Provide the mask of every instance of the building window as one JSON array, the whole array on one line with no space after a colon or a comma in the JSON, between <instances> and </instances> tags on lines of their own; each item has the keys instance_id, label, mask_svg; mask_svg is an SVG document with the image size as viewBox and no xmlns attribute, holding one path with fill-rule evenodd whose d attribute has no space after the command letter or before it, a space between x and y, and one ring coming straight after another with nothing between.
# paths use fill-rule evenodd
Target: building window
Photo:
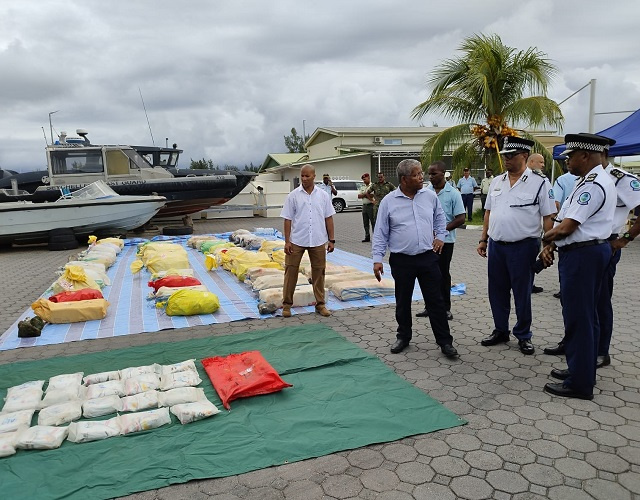
<instances>
[{"instance_id":1,"label":"building window","mask_svg":"<svg viewBox=\"0 0 640 500\"><path fill-rule=\"evenodd\" d=\"M402 145L402 139L398 138L399 139L386 139L385 137L384 141L384 145Z\"/></svg>"}]
</instances>

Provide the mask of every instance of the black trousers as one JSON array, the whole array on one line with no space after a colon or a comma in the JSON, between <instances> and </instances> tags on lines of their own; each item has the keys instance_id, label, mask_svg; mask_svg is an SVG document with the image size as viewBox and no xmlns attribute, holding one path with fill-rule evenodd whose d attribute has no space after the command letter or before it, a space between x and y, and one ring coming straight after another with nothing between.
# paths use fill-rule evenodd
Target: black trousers
<instances>
[{"instance_id":1,"label":"black trousers","mask_svg":"<svg viewBox=\"0 0 640 500\"><path fill-rule=\"evenodd\" d=\"M447 344L452 344L453 340L450 331L441 290L441 276L437 254L432 251L428 251L414 256L397 253L391 253L389 260L392 275L395 281L396 315L396 320L398 324L397 339L409 342L412 337L412 316L411 305L414 286L417 278L427 308L429 312L429 319L437 344L442 347Z\"/></svg>"},{"instance_id":2,"label":"black trousers","mask_svg":"<svg viewBox=\"0 0 640 500\"><path fill-rule=\"evenodd\" d=\"M451 311L451 291L452 281L450 272L450 268L454 247L454 243L445 243L441 253L439 256L439 266L441 274L441 291L444 303L445 311Z\"/></svg>"}]
</instances>

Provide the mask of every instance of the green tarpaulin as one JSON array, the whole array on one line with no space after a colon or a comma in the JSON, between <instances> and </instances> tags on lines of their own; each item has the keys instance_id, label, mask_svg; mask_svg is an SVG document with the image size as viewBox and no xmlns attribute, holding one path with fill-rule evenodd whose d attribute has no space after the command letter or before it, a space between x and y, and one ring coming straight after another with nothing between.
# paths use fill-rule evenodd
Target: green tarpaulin
<instances>
[{"instance_id":1,"label":"green tarpaulin","mask_svg":"<svg viewBox=\"0 0 640 500\"><path fill-rule=\"evenodd\" d=\"M57 450L20 450L14 455L0 460L0 490L3 498L110 498L198 479L228 476L350 449L461 425L464 421L393 372L379 360L321 324L145 346L105 352L0 366L0 396L4 396L8 387L32 380L47 379L51 376L82 371L86 374L154 363L167 364L195 358L207 397L223 411L218 416L182 426L173 415L171 425L141 433L89 443L78 444L65 441ZM225 411L199 361L203 358L257 349L292 387L275 394L231 401L231 411Z\"/></svg>"}]
</instances>

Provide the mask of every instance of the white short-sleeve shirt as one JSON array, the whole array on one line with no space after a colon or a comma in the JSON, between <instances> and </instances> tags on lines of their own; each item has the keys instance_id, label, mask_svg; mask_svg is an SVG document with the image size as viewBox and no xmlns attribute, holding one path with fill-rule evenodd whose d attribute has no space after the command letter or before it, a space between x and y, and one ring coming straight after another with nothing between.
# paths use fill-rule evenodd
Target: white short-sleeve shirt
<instances>
[{"instance_id":1,"label":"white short-sleeve shirt","mask_svg":"<svg viewBox=\"0 0 640 500\"><path fill-rule=\"evenodd\" d=\"M292 221L290 241L298 246L307 247L316 247L325 244L328 240L325 219L332 216L336 213L331 202L331 197L324 191L315 186L310 195L301 185L289 193L286 199L280 217Z\"/></svg>"},{"instance_id":2,"label":"white short-sleeve shirt","mask_svg":"<svg viewBox=\"0 0 640 500\"><path fill-rule=\"evenodd\" d=\"M612 234L619 234L623 229L625 225L630 211L640 205L640 182L637 177L622 169L609 164L604 170L611 176L615 186L617 198L613 221Z\"/></svg>"},{"instance_id":3,"label":"white short-sleeve shirt","mask_svg":"<svg viewBox=\"0 0 640 500\"><path fill-rule=\"evenodd\" d=\"M557 219L559 221L569 218L579 222L578 228L566 238L555 241L558 248L569 244L597 239L607 239L611 234L614 212L617 198L615 187L610 175L605 172L600 164L591 170L584 178L579 180L571 194L567 197L560 210Z\"/></svg>"},{"instance_id":4,"label":"white short-sleeve shirt","mask_svg":"<svg viewBox=\"0 0 640 500\"><path fill-rule=\"evenodd\" d=\"M490 209L488 233L492 239L498 241L513 242L522 240L526 238L536 238L541 236L542 226L542 218L555 213L556 209L551 186L547 178L533 172L527 167L518 181L511 187L507 173L497 176L491 183L485 206L486 211Z\"/></svg>"}]
</instances>

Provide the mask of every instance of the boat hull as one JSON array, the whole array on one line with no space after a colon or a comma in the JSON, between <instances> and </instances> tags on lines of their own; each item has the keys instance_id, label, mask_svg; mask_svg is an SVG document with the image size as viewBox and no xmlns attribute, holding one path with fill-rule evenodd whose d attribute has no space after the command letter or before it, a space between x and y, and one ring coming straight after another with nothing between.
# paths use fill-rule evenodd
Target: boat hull
<instances>
[{"instance_id":1,"label":"boat hull","mask_svg":"<svg viewBox=\"0 0 640 500\"><path fill-rule=\"evenodd\" d=\"M50 231L63 228L71 228L78 237L95 233L102 234L119 234L140 227L150 220L165 205L165 198L156 196L118 196L118 197L89 200L63 199L50 203L10 202L0 204L0 242L30 242L47 241Z\"/></svg>"}]
</instances>

